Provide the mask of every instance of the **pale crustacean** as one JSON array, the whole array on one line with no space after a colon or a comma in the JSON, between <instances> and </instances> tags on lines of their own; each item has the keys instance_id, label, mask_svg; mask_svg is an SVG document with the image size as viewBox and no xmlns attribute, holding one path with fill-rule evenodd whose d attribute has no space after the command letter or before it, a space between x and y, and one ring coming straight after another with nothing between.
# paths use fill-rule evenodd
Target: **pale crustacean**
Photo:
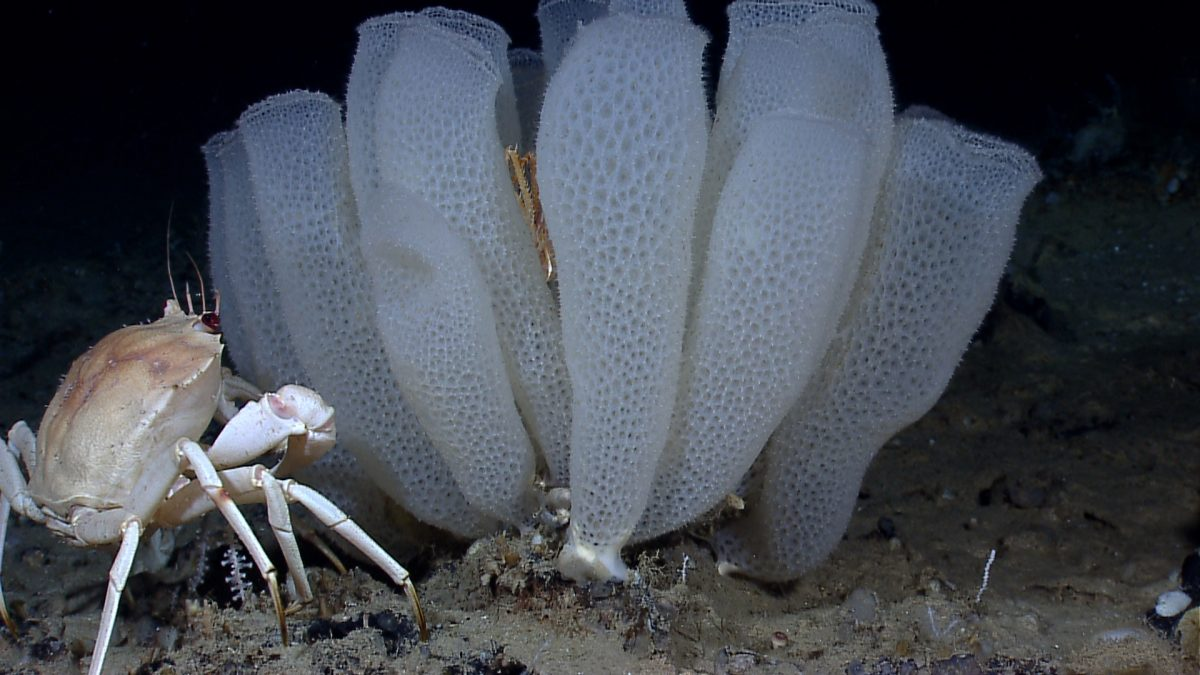
<instances>
[{"instance_id":1,"label":"pale crustacean","mask_svg":"<svg viewBox=\"0 0 1200 675\"><path fill-rule=\"evenodd\" d=\"M218 311L183 312L177 300L167 300L163 317L151 323L124 327L108 335L75 360L45 412L37 437L23 421L14 425L0 447L0 552L10 509L45 526L72 545L87 547L120 542L112 568L89 673L100 673L114 627L118 603L141 539L148 531L180 525L217 507L232 527L269 585L285 645L288 635L276 570L236 503L265 503L274 534L284 555L300 603L313 599L290 522L288 503L298 502L381 568L408 596L423 640L428 636L423 613L408 573L335 504L311 488L283 476L314 463L335 443L334 411L314 390L293 384L265 394L221 366L222 344ZM226 423L210 447L197 442L213 418ZM0 589L0 617L15 636L18 626L8 612ZM279 457L273 467L257 462ZM239 411L234 401L248 400ZM18 463L26 465L28 483Z\"/></svg>"}]
</instances>

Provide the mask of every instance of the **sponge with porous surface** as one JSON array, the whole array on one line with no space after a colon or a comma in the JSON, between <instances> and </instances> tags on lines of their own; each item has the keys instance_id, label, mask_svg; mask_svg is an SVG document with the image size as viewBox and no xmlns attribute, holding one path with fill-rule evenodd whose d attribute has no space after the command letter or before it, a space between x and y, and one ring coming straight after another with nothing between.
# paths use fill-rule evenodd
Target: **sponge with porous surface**
<instances>
[{"instance_id":1,"label":"sponge with porous surface","mask_svg":"<svg viewBox=\"0 0 1200 675\"><path fill-rule=\"evenodd\" d=\"M288 323L296 353L314 388L336 408L339 421L339 443L351 451L392 497L420 519L463 536L477 536L494 528L494 521L468 503L454 481L447 463L435 451L397 387L397 377L389 365L372 314L362 310L371 306L369 281L358 247L357 213L347 174L347 150L339 106L327 96L299 91L273 96L247 110L239 119L237 133L244 145L255 218L248 217L232 226L259 228L266 258L274 275L280 303L280 320Z\"/></svg>"},{"instance_id":2,"label":"sponge with porous surface","mask_svg":"<svg viewBox=\"0 0 1200 675\"><path fill-rule=\"evenodd\" d=\"M670 438L660 461L651 499L635 537L648 538L687 525L731 492L801 392L828 345L846 298L836 290L850 285L867 225L860 197L866 187L869 146L866 135L853 125L786 112L760 118L742 147L718 204L708 259L685 352L681 388Z\"/></svg>"},{"instance_id":3,"label":"sponge with porous surface","mask_svg":"<svg viewBox=\"0 0 1200 675\"><path fill-rule=\"evenodd\" d=\"M395 189L408 191L432 205L453 232L468 244L472 262L484 279L513 394L534 440L544 455L552 484L567 481L570 387L567 378L556 311L528 227L514 195L503 151L506 120L515 116L511 77L503 49L509 40L495 24L465 13L430 9L418 14L394 14L364 22L349 85L347 119L351 179L359 204Z\"/></svg>"},{"instance_id":4,"label":"sponge with porous surface","mask_svg":"<svg viewBox=\"0 0 1200 675\"><path fill-rule=\"evenodd\" d=\"M1032 157L1020 148L929 116L906 114L898 120L893 158L875 214L873 230L851 303L817 377L769 441L750 478L745 517L720 530L715 541L722 571L745 573L764 580L791 580L824 560L845 532L865 470L875 452L889 437L924 414L938 399L989 306L1010 251L1022 202L1041 176Z\"/></svg>"},{"instance_id":5,"label":"sponge with porous surface","mask_svg":"<svg viewBox=\"0 0 1200 675\"><path fill-rule=\"evenodd\" d=\"M532 486L535 457L514 402L499 343L486 284L474 263L467 243L456 234L432 205L407 190L392 188L385 193L362 200L362 252L372 281L374 305L381 338L401 389L437 450L443 455L467 501L489 515L509 523L519 523L533 511Z\"/></svg>"},{"instance_id":6,"label":"sponge with porous surface","mask_svg":"<svg viewBox=\"0 0 1200 675\"><path fill-rule=\"evenodd\" d=\"M697 27L680 19L616 14L582 26L547 89L538 139L542 205L557 255L565 353L573 391L571 447L572 518L569 539L560 558L560 569L574 578L623 578L626 570L618 555L645 505L659 454L666 440L677 387L691 259L692 224L705 152L708 123L702 78L702 54L707 38Z\"/></svg>"}]
</instances>

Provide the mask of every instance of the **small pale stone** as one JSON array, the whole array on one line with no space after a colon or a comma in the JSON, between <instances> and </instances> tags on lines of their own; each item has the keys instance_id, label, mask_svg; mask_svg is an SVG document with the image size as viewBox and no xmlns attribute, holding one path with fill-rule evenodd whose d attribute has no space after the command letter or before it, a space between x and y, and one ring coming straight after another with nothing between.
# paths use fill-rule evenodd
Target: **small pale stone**
<instances>
[{"instance_id":1,"label":"small pale stone","mask_svg":"<svg viewBox=\"0 0 1200 675\"><path fill-rule=\"evenodd\" d=\"M570 510L571 503L570 490L567 488L558 487L550 489L546 494L545 501L546 508L551 511L564 510Z\"/></svg>"},{"instance_id":2,"label":"small pale stone","mask_svg":"<svg viewBox=\"0 0 1200 675\"><path fill-rule=\"evenodd\" d=\"M1191 603L1191 599L1188 594L1180 590L1173 590L1162 593L1158 598L1155 607L1155 613L1160 616L1165 617L1172 617L1177 615L1184 611Z\"/></svg>"},{"instance_id":3,"label":"small pale stone","mask_svg":"<svg viewBox=\"0 0 1200 675\"><path fill-rule=\"evenodd\" d=\"M854 622L862 624L868 624L875 621L878 599L874 592L863 588L855 588L848 596L842 605Z\"/></svg>"}]
</instances>

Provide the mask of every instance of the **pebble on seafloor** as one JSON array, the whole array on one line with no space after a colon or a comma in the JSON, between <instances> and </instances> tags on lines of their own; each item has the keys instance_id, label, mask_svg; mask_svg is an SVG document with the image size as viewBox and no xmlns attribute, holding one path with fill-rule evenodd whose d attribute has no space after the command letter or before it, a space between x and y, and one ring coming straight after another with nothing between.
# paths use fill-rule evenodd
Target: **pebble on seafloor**
<instances>
[{"instance_id":1,"label":"pebble on seafloor","mask_svg":"<svg viewBox=\"0 0 1200 675\"><path fill-rule=\"evenodd\" d=\"M1154 608L1146 613L1147 623L1165 635L1179 639L1185 653L1192 658L1200 658L1200 548L1186 556L1181 566L1178 588L1167 591L1159 595Z\"/></svg>"}]
</instances>

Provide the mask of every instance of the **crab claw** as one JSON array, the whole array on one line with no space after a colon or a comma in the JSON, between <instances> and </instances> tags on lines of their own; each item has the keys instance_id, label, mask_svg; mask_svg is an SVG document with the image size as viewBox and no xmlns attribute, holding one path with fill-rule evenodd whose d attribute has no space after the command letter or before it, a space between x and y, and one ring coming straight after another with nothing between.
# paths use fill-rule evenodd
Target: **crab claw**
<instances>
[{"instance_id":1,"label":"crab claw","mask_svg":"<svg viewBox=\"0 0 1200 675\"><path fill-rule=\"evenodd\" d=\"M313 390L300 385L284 385L276 393L264 395L264 401L273 413L282 418L299 420L306 429L305 433L291 436L288 441L287 453L275 472L281 475L288 475L315 462L332 448L336 440L335 411Z\"/></svg>"}]
</instances>

